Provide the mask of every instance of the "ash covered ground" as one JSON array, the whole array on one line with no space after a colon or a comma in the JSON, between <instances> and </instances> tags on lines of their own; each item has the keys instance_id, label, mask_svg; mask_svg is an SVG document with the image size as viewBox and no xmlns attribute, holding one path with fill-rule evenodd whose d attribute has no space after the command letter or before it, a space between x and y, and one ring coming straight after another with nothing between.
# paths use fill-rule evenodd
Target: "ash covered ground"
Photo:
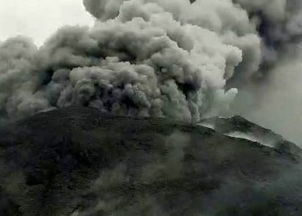
<instances>
[{"instance_id":1,"label":"ash covered ground","mask_svg":"<svg viewBox=\"0 0 302 216\"><path fill-rule=\"evenodd\" d=\"M21 215L27 216L50 215L87 216L116 215L189 215L221 215L225 216L244 215L301 215L301 149L277 135L239 117L227 119L216 119L216 129L162 118L149 118L119 117L101 113L97 109L72 107L63 109L42 113L3 128L0 133L1 155L0 165L1 173L0 181L1 193L0 211L2 215L10 216ZM237 131L238 127L246 133L252 133L260 138L268 136L275 140L274 147L268 147L254 140L229 136L224 132Z\"/></svg>"}]
</instances>

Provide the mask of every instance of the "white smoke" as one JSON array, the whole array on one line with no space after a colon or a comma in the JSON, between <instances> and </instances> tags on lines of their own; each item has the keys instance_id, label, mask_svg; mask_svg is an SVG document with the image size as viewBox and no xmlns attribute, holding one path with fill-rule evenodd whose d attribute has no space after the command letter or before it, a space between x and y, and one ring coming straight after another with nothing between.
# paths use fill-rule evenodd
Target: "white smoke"
<instances>
[{"instance_id":1,"label":"white smoke","mask_svg":"<svg viewBox=\"0 0 302 216\"><path fill-rule=\"evenodd\" d=\"M5 119L12 120L26 116L45 109L75 105L92 106L106 112L124 115L149 116L163 116L188 121L197 121L210 115L216 115L226 110L237 93L236 89L225 90L226 82L234 76L247 77L257 70L261 60L261 42L255 30L255 23L249 20L248 13L230 0L202 0L192 3L188 0L179 0L175 1L165 0L121 0L117 1L101 0L84 0L84 4L87 10L97 18L95 26L90 29L83 27L63 27L38 50L30 42L26 42L21 39L11 39L2 43L0 49L0 60L1 64L0 79L7 87L1 88L0 109ZM15 55L8 55L11 51ZM10 46L8 53L6 47Z\"/></svg>"}]
</instances>

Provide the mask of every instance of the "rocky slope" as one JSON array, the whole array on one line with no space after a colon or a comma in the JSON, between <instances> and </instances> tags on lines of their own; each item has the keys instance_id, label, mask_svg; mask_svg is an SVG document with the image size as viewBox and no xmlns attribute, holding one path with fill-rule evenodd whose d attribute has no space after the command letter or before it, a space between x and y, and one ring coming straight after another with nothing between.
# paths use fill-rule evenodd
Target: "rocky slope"
<instances>
[{"instance_id":1,"label":"rocky slope","mask_svg":"<svg viewBox=\"0 0 302 216\"><path fill-rule=\"evenodd\" d=\"M143 119L113 116L105 114L100 114L98 109L71 107L38 114L29 118L7 126L0 130L0 215L11 216L114 216L118 215L161 216L218 216L255 215L259 216L302 215L301 150L295 145L286 141L279 136L239 117L227 119L208 119L197 125L192 125L165 119Z\"/></svg>"}]
</instances>

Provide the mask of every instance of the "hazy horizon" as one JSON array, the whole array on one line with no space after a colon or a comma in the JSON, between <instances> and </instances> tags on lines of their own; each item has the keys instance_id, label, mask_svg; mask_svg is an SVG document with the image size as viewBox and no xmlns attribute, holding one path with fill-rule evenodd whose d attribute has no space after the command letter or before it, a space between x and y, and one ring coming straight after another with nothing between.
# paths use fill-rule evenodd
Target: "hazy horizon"
<instances>
[{"instance_id":1,"label":"hazy horizon","mask_svg":"<svg viewBox=\"0 0 302 216\"><path fill-rule=\"evenodd\" d=\"M42 45L47 38L52 35L61 27L67 25L91 25L95 22L90 14L85 9L82 3L82 0L62 0L58 1L46 0L10 0L8 1L0 0L1 7L0 8L0 41L4 41L9 38L21 35L32 38L35 44L39 46Z\"/></svg>"}]
</instances>

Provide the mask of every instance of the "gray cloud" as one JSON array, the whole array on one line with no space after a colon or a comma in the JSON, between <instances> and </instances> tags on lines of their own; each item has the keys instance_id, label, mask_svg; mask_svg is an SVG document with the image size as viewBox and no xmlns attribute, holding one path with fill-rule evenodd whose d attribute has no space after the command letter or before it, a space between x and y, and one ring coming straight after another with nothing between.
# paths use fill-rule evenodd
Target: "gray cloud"
<instances>
[{"instance_id":1,"label":"gray cloud","mask_svg":"<svg viewBox=\"0 0 302 216\"><path fill-rule=\"evenodd\" d=\"M226 81L232 77L236 67L236 76L246 76L240 74L250 74L257 70L261 58L260 41L255 31L255 25L250 21L246 12L229 1L199 1L191 3L185 0L172 1L142 0L116 1L107 1L85 0L84 4L87 10L98 19L93 28L79 27L63 27L40 48L34 51L28 46L24 48L29 50L20 53L17 57L13 56L8 59L1 56L0 61L7 62L12 61L16 58L26 59L29 63L19 71L24 78L18 77L12 90L3 91L3 100L0 107L6 119L16 119L46 109L76 105L91 106L96 107L103 111L126 115L151 116L165 116L187 121L197 121L201 118L211 115L216 115L227 108L237 93L236 89L225 90ZM14 73L10 73L18 64L11 64L2 70L0 76L13 80ZM5 48L10 43L10 39L2 44L1 52L6 52ZM16 53L19 48L13 45L11 51ZM26 56L32 53L31 58Z\"/></svg>"},{"instance_id":2,"label":"gray cloud","mask_svg":"<svg viewBox=\"0 0 302 216\"><path fill-rule=\"evenodd\" d=\"M41 48L36 48L30 40L20 37L3 41L0 45L0 77L1 87L0 102L1 122L22 118L40 111L73 105L92 106L104 111L122 115L149 116L162 116L188 121L197 121L202 118L224 113L235 98L238 89L239 93L231 110L276 131L298 143L302 138L299 132L290 128L299 128L302 122L299 117L300 113L299 62L301 58L301 4L299 0L251 1L240 0L210 1L195 1L179 0L175 1L143 0L126 0L114 1L84 0L84 6L95 18L97 23L92 27L67 26L60 28ZM282 116L282 120L275 115Z\"/></svg>"},{"instance_id":3,"label":"gray cloud","mask_svg":"<svg viewBox=\"0 0 302 216\"><path fill-rule=\"evenodd\" d=\"M302 13L302 1L294 0L255 1L236 0L241 6L247 10L251 18L256 22L259 35L262 39L262 53L263 57L260 69L253 75L254 77L245 82L237 81L236 86L240 86L239 96L233 106L233 109L251 120L270 128L283 135L288 139L300 144L302 140L301 134L299 130L302 120L300 117L301 113L301 77L300 64L302 53L301 45L302 39L301 35Z\"/></svg>"},{"instance_id":4,"label":"gray cloud","mask_svg":"<svg viewBox=\"0 0 302 216\"><path fill-rule=\"evenodd\" d=\"M46 100L38 94L34 94L37 87L37 73L35 65L35 57L37 49L33 43L28 38L19 38L13 38L8 40L0 45L0 112L2 113L1 117L14 119L31 114L41 109L45 108L49 105Z\"/></svg>"}]
</instances>

